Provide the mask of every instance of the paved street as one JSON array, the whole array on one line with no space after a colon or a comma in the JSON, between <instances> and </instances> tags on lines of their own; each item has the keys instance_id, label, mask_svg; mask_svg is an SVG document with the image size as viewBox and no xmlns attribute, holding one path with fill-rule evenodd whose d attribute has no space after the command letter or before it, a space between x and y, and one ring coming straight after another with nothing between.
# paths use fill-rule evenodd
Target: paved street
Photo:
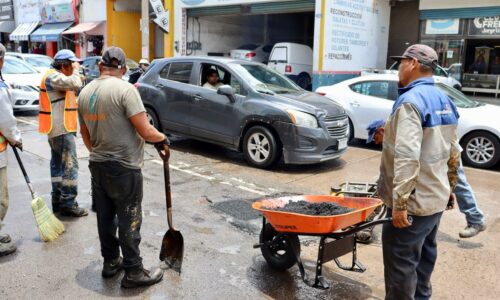
<instances>
[{"instance_id":1,"label":"paved street","mask_svg":"<svg viewBox=\"0 0 500 300\"><path fill-rule=\"evenodd\" d=\"M332 263L325 265L324 274L331 285L330 290L317 290L303 284L296 266L285 272L275 272L268 267L259 250L251 246L257 242L262 219L250 208L253 200L276 195L301 194L327 194L331 186L347 181L374 182L378 176L380 149L358 142L339 160L316 165L302 166L289 166L279 165L270 170L261 170L247 166L242 155L209 144L177 138L172 142L171 174L174 210L174 224L183 234L185 241L185 253L182 276L166 269L164 279L160 284L145 289L123 290L119 286L122 275L106 280L100 276L102 266L94 212L82 219L63 219L68 231L54 242L45 244L38 237L30 206L30 196L11 152L9 158L9 186L11 206L6 219L5 231L11 233L19 248L15 255L0 258L0 299L95 299L123 297L134 299L359 299L380 299L385 296L379 225L377 242L359 247L358 258L369 269L364 273L343 272ZM464 216L456 210L444 213L438 237L439 258L433 277L433 291L435 299L495 299L500 292L498 278L500 245L497 241L500 237L500 210L498 198L500 191L500 166L491 171L466 168L466 174L476 193L481 209L486 213L488 229L476 237L466 240L458 238L458 231L466 225ZM153 147L147 146L143 174L145 179L144 188L142 238L141 249L146 267L159 264L158 258L160 242L167 229L162 169L161 162ZM50 204L49 148L45 137L37 133L36 116L21 113L18 117L22 130L25 150L22 155L37 192ZM90 209L90 176L88 168L88 154L80 138L78 145L80 167L78 200L81 206ZM308 271L312 272L318 244L315 238L302 239L302 253Z\"/></svg>"}]
</instances>

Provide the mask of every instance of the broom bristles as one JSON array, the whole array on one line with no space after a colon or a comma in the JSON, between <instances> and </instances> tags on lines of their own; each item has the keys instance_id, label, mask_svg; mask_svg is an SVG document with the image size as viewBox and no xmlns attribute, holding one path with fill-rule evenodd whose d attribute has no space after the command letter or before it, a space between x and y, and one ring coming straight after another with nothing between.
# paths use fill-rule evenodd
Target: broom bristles
<instances>
[{"instance_id":1,"label":"broom bristles","mask_svg":"<svg viewBox=\"0 0 500 300\"><path fill-rule=\"evenodd\" d=\"M46 242L52 241L58 238L65 230L63 223L58 219L55 216L48 208L44 201L41 197L37 197L32 200L32 208L35 219L39 233L43 241Z\"/></svg>"}]
</instances>

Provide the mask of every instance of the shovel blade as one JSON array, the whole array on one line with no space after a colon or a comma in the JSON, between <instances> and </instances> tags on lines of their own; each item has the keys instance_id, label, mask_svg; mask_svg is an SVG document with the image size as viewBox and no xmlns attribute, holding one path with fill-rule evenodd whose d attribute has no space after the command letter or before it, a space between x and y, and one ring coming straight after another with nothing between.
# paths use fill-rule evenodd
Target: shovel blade
<instances>
[{"instance_id":1,"label":"shovel blade","mask_svg":"<svg viewBox=\"0 0 500 300\"><path fill-rule=\"evenodd\" d=\"M184 247L184 242L182 234L177 230L169 229L163 237L161 249L159 257L160 260L165 262L168 266L176 271L180 274L183 259Z\"/></svg>"}]
</instances>

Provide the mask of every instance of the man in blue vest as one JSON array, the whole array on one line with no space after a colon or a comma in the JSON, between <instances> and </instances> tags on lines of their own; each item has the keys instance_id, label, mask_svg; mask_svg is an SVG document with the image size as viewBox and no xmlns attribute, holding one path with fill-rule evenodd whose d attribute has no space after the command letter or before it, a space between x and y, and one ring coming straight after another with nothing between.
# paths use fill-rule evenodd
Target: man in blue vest
<instances>
[{"instance_id":1,"label":"man in blue vest","mask_svg":"<svg viewBox=\"0 0 500 300\"><path fill-rule=\"evenodd\" d=\"M457 135L458 114L455 106L447 96L434 86L433 71L437 64L437 53L428 46L417 44L409 47L402 56L394 58L400 61L399 74L399 96L393 107L392 112L384 128L384 138L380 170L379 193L388 208L388 213L393 217L393 223L383 225L382 236L386 299L430 299L432 292L430 278L437 258L436 237L441 217L449 202L454 197L452 193L458 180L458 170L460 162L460 148ZM409 221L408 216L412 217L413 223Z\"/></svg>"}]
</instances>

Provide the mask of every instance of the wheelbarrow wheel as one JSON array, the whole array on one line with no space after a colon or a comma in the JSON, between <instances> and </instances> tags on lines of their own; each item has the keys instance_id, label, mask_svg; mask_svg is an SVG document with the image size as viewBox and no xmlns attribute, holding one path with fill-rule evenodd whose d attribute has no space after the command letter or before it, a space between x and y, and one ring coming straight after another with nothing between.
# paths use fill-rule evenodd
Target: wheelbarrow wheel
<instances>
[{"instance_id":1,"label":"wheelbarrow wheel","mask_svg":"<svg viewBox=\"0 0 500 300\"><path fill-rule=\"evenodd\" d=\"M300 242L298 236L293 234L287 234L286 237L282 235L278 236L278 234L269 222L267 223L261 232L261 240L265 244L261 246L261 251L263 256L272 269L282 270L286 270L292 267L297 261L293 250L300 256Z\"/></svg>"}]
</instances>

